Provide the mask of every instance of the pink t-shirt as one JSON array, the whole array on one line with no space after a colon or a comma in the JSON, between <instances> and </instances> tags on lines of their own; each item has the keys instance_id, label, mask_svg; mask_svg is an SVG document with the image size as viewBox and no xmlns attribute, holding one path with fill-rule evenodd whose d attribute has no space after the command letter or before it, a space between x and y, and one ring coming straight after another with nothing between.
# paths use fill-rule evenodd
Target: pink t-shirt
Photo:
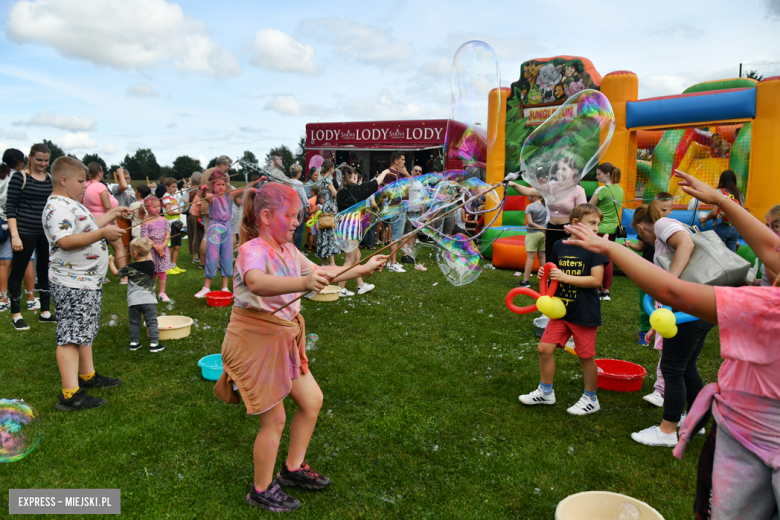
<instances>
[{"instance_id":1,"label":"pink t-shirt","mask_svg":"<svg viewBox=\"0 0 780 520\"><path fill-rule=\"evenodd\" d=\"M256 238L243 244L239 249L234 276L234 305L241 308L254 309L271 313L298 297L300 293L292 293L274 296L261 297L251 292L242 281L248 271L257 269L268 275L296 277L309 275L318 266L306 258L292 243L282 244L282 254L277 251L269 244L261 238ZM300 311L300 301L297 301L275 315L291 321Z\"/></svg>"},{"instance_id":2,"label":"pink t-shirt","mask_svg":"<svg viewBox=\"0 0 780 520\"><path fill-rule=\"evenodd\" d=\"M669 253L675 250L667 245L667 241L671 236L680 231L687 232L686 228L678 221L667 217L663 217L654 223L654 230L656 235L656 239L654 244L655 250L654 263L660 266L656 259L658 256Z\"/></svg>"},{"instance_id":3,"label":"pink t-shirt","mask_svg":"<svg viewBox=\"0 0 780 520\"><path fill-rule=\"evenodd\" d=\"M106 212L100 197L101 193L109 189L99 181L91 180L86 182L86 186L82 201L85 207L96 217L104 215ZM117 207L118 203L114 196L109 193L110 203L113 208Z\"/></svg>"},{"instance_id":4,"label":"pink t-shirt","mask_svg":"<svg viewBox=\"0 0 780 520\"><path fill-rule=\"evenodd\" d=\"M757 396L780 400L780 326L780 288L768 287L715 287L718 322L720 334L721 355L724 360L718 374L718 381L722 390L741 391Z\"/></svg>"},{"instance_id":5,"label":"pink t-shirt","mask_svg":"<svg viewBox=\"0 0 780 520\"><path fill-rule=\"evenodd\" d=\"M557 202L547 204L551 218L564 218L568 217L573 209L578 205L587 203L587 200L585 191L582 187L578 185L574 189L567 197Z\"/></svg>"}]
</instances>

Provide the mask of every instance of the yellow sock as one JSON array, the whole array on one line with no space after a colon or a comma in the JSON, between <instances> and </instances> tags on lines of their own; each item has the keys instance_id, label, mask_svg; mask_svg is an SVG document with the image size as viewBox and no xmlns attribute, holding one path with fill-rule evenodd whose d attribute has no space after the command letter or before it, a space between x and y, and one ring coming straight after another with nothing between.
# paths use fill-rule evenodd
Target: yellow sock
<instances>
[{"instance_id":1,"label":"yellow sock","mask_svg":"<svg viewBox=\"0 0 780 520\"><path fill-rule=\"evenodd\" d=\"M94 376L96 372L94 370L89 374L84 375L80 374L79 377L80 379L86 382L87 381L91 380Z\"/></svg>"},{"instance_id":2,"label":"yellow sock","mask_svg":"<svg viewBox=\"0 0 780 520\"><path fill-rule=\"evenodd\" d=\"M77 387L73 389L63 389L62 392L64 398L66 399L70 399L79 389L79 387Z\"/></svg>"}]
</instances>

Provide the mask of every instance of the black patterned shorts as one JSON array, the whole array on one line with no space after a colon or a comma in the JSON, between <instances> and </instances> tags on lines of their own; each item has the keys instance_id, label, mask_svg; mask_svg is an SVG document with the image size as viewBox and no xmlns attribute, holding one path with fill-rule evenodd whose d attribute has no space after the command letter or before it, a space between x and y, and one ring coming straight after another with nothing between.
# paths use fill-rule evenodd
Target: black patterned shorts
<instances>
[{"instance_id":1,"label":"black patterned shorts","mask_svg":"<svg viewBox=\"0 0 780 520\"><path fill-rule=\"evenodd\" d=\"M57 321L57 346L72 344L91 346L99 330L102 301L102 289L94 290L73 288L53 283L50 287L50 291L54 304Z\"/></svg>"}]
</instances>

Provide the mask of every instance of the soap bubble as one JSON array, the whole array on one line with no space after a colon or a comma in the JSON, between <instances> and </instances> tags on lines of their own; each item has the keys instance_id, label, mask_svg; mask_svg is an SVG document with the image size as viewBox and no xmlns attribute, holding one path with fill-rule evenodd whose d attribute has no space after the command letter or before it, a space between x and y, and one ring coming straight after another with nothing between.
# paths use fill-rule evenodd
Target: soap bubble
<instances>
[{"instance_id":1,"label":"soap bubble","mask_svg":"<svg viewBox=\"0 0 780 520\"><path fill-rule=\"evenodd\" d=\"M614 519L617 520L641 520L642 516L638 508L634 505L630 503L620 503L617 507L615 512Z\"/></svg>"},{"instance_id":2,"label":"soap bubble","mask_svg":"<svg viewBox=\"0 0 780 520\"><path fill-rule=\"evenodd\" d=\"M316 349L316 343L319 339L319 335L312 333L310 333L306 335L306 343L305 350L308 352Z\"/></svg>"},{"instance_id":3,"label":"soap bubble","mask_svg":"<svg viewBox=\"0 0 780 520\"><path fill-rule=\"evenodd\" d=\"M212 222L208 228L207 237L208 241L213 244L221 244L228 240L232 238L226 226L222 224Z\"/></svg>"},{"instance_id":4,"label":"soap bubble","mask_svg":"<svg viewBox=\"0 0 780 520\"><path fill-rule=\"evenodd\" d=\"M523 170L523 179L540 192L548 204L557 202L567 197L575 188L584 176L594 168L609 146L615 127L615 117L609 101L602 93L594 90L584 90L569 99L555 111L551 117L533 131L523 144L520 157Z\"/></svg>"},{"instance_id":5,"label":"soap bubble","mask_svg":"<svg viewBox=\"0 0 780 520\"><path fill-rule=\"evenodd\" d=\"M19 460L31 453L39 445L43 432L42 422L38 413L33 407L21 400L0 399L0 462L11 462Z\"/></svg>"},{"instance_id":6,"label":"soap bubble","mask_svg":"<svg viewBox=\"0 0 780 520\"><path fill-rule=\"evenodd\" d=\"M460 286L468 284L477 279L481 275L480 257L479 252L472 242L457 242L451 239L446 246L437 248L436 260L441 270L450 283L456 286ZM454 239L464 238L464 235L456 234Z\"/></svg>"},{"instance_id":7,"label":"soap bubble","mask_svg":"<svg viewBox=\"0 0 780 520\"><path fill-rule=\"evenodd\" d=\"M470 41L463 44L457 51L453 59L451 78L451 109L445 137L445 170L460 169L479 174L480 178L484 179L487 166L487 156L495 141L501 107L501 103L489 104L489 96L493 90L495 96L500 90L500 71L497 54L491 46L481 41ZM489 129L489 123L495 127Z\"/></svg>"}]
</instances>

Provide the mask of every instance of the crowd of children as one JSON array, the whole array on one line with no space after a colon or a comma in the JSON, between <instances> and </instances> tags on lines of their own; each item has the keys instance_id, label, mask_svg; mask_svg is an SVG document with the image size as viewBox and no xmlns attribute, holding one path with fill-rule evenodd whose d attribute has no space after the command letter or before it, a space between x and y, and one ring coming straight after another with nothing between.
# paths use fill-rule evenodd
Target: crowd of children
<instances>
[{"instance_id":1,"label":"crowd of children","mask_svg":"<svg viewBox=\"0 0 780 520\"><path fill-rule=\"evenodd\" d=\"M369 275L386 264L390 256L378 255L343 275L337 266L313 264L293 243L301 212L301 197L293 188L270 182L259 188L230 189L226 169L214 168L196 191L183 198L177 182L165 182L166 193L161 202L146 185L137 187L130 208L119 204L97 217L81 202L87 182L87 168L75 158L59 157L51 166L51 176L34 181L53 187L42 208L42 230L49 245L48 288L56 314L41 313L41 321L56 322L57 360L62 386L55 408L62 411L90 409L106 404L106 400L88 395L87 388L114 388L123 382L95 372L92 346L99 329L104 279L107 270L127 280L130 351L142 348L140 325L145 321L149 331L149 352L163 352L157 321L157 301L167 302L167 275L177 274L176 260L183 226L180 217L192 202L209 208L205 231L205 281L196 298L205 297L219 268L225 292L233 278L234 305L222 348L224 371L213 392L227 403L245 402L247 413L261 418L254 446L254 484L245 500L251 505L278 512L299 509L302 503L282 490L283 485L318 490L330 486L330 479L312 470L304 459L324 397L309 367L305 349L305 325L297 298L303 291L318 291L330 284ZM631 435L636 441L653 446L675 446L678 457L692 434L699 432L712 411L716 424L710 431L711 456L718 471L711 469L704 488L710 495L713 518L746 518L759 509L768 517L777 507L780 485L776 477L780 419L780 352L775 346L780 327L780 292L776 289L780 264L780 205L769 209L764 226L742 208L740 200L677 171L684 191L719 210L743 237L764 264L756 287L709 287L679 280L694 247L685 229L667 216L672 209L671 194L659 193L654 202L636 209L633 222L641 241L624 247L601 236L603 213L595 204L578 204L570 210L566 238L555 241L548 255L555 267L538 273L558 283L556 294L566 305L565 317L550 320L538 346L540 382L535 390L518 398L525 405L554 405L555 354L571 337L583 371L584 393L567 411L575 415L588 415L601 410L596 393L598 371L595 361L597 330L602 325L600 295L606 266L614 260L635 284L661 304L684 309L700 320L678 325L678 336L662 340L649 329L641 340L654 341L660 355L655 391L644 399L664 409L662 423ZM706 336L716 323L720 326L722 364L717 382L704 387L695 365ZM299 406L291 425L288 453L276 477L273 472L286 419L283 401L289 395ZM116 243L128 232L134 237L129 243L130 264L109 256L107 243ZM547 216L542 201L535 194L528 221L542 232ZM668 273L651 263L661 254L674 251L676 256ZM239 230L233 225L234 206L241 207ZM234 273L234 233L239 235ZM133 228L111 224L125 218ZM544 264L540 238L535 249ZM43 171L48 153L38 166Z\"/></svg>"}]
</instances>

